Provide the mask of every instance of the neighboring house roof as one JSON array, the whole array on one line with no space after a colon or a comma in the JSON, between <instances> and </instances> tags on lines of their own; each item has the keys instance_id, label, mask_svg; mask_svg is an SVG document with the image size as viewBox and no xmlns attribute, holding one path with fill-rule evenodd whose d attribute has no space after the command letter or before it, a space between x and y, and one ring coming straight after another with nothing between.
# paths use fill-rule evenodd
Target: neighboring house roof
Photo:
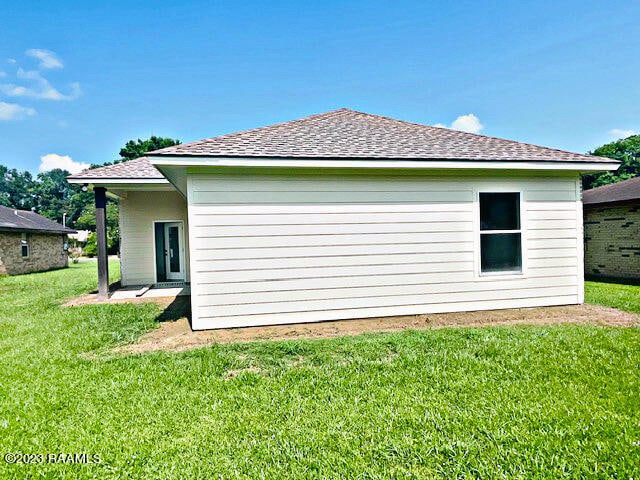
<instances>
[{"instance_id":1,"label":"neighboring house roof","mask_svg":"<svg viewBox=\"0 0 640 480\"><path fill-rule=\"evenodd\" d=\"M346 109L341 109L288 122L169 147L148 153L152 156L262 157L267 158L379 159L402 160L431 160L585 162L617 163L616 160L575 153L508 140L418 124Z\"/></svg>"},{"instance_id":2,"label":"neighboring house roof","mask_svg":"<svg viewBox=\"0 0 640 480\"><path fill-rule=\"evenodd\" d=\"M69 176L69 180L94 179L101 179L105 180L110 179L145 180L151 180L166 181L165 177L152 165L148 158L141 157L136 159L96 168L84 170L80 173Z\"/></svg>"},{"instance_id":3,"label":"neighboring house roof","mask_svg":"<svg viewBox=\"0 0 640 480\"><path fill-rule=\"evenodd\" d=\"M76 233L75 230L65 227L36 213L31 211L19 210L10 207L0 206L0 231L13 231L63 234Z\"/></svg>"},{"instance_id":4,"label":"neighboring house roof","mask_svg":"<svg viewBox=\"0 0 640 480\"><path fill-rule=\"evenodd\" d=\"M623 202L635 200L640 200L640 177L636 177L624 181L599 187L589 190L583 191L583 202L585 205L596 204Z\"/></svg>"}]
</instances>

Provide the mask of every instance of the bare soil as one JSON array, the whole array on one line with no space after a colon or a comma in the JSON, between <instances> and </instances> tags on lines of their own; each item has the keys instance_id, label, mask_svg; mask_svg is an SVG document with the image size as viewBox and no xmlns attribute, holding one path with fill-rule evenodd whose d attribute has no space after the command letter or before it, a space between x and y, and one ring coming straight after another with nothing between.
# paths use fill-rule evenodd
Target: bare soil
<instances>
[{"instance_id":1,"label":"bare soil","mask_svg":"<svg viewBox=\"0 0 640 480\"><path fill-rule=\"evenodd\" d=\"M340 336L351 336L369 332L393 332L411 329L421 329L455 327L470 327L526 324L531 325L546 325L570 323L625 327L630 326L640 326L640 316L610 308L587 304L566 306L436 314L372 318L286 325L224 329L201 331L192 331L187 316L171 315L167 316L178 320L165 321L156 329L142 336L137 343L116 348L115 353L135 354L153 351L182 351L218 343L245 342L269 340L328 338Z\"/></svg>"},{"instance_id":2,"label":"bare soil","mask_svg":"<svg viewBox=\"0 0 640 480\"><path fill-rule=\"evenodd\" d=\"M71 299L62 305L64 307L70 307L88 305L113 304L132 303L154 303L159 305L162 307L166 307L176 300L176 298L183 298L174 296L162 297L139 297L115 299L111 298L107 299L98 299L97 294L95 293L89 293ZM190 297L186 296L184 298L188 299Z\"/></svg>"}]
</instances>

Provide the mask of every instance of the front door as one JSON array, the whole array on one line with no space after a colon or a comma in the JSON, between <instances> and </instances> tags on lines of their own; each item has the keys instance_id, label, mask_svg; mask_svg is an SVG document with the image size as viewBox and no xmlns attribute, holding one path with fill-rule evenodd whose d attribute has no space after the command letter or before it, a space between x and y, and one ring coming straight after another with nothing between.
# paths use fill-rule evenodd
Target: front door
<instances>
[{"instance_id":1,"label":"front door","mask_svg":"<svg viewBox=\"0 0 640 480\"><path fill-rule=\"evenodd\" d=\"M182 223L178 222L164 223L164 244L165 264L166 280L184 280L184 258L183 235L183 230Z\"/></svg>"}]
</instances>

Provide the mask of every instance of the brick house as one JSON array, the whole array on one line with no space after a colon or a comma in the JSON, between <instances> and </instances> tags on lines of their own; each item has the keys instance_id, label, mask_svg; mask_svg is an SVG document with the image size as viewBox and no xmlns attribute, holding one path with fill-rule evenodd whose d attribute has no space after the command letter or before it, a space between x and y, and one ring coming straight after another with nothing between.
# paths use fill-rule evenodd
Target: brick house
<instances>
[{"instance_id":1,"label":"brick house","mask_svg":"<svg viewBox=\"0 0 640 480\"><path fill-rule=\"evenodd\" d=\"M10 275L30 273L67 267L67 253L65 249L68 234L74 231L31 211L18 210L0 205L0 275Z\"/></svg>"},{"instance_id":2,"label":"brick house","mask_svg":"<svg viewBox=\"0 0 640 480\"><path fill-rule=\"evenodd\" d=\"M583 195L585 252L585 276L596 277L624 278L640 280L640 176L625 181L585 191Z\"/></svg>"}]
</instances>

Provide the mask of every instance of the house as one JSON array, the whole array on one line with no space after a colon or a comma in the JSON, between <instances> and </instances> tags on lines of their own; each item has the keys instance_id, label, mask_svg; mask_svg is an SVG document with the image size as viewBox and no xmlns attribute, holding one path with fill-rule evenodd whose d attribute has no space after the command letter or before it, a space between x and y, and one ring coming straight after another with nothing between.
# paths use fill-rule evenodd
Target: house
<instances>
[{"instance_id":1,"label":"house","mask_svg":"<svg viewBox=\"0 0 640 480\"><path fill-rule=\"evenodd\" d=\"M0 275L12 275L36 272L67 267L66 239L68 233L75 233L75 230L70 229L33 212L16 209L0 205Z\"/></svg>"},{"instance_id":2,"label":"house","mask_svg":"<svg viewBox=\"0 0 640 480\"><path fill-rule=\"evenodd\" d=\"M90 230L79 230L75 233L69 234L68 237L70 245L69 246L69 252L78 256L82 255L82 251L86 244L90 236L91 232Z\"/></svg>"},{"instance_id":3,"label":"house","mask_svg":"<svg viewBox=\"0 0 640 480\"><path fill-rule=\"evenodd\" d=\"M640 280L640 176L625 181L588 190L583 193L584 217L585 271L587 276L596 277L623 278Z\"/></svg>"},{"instance_id":4,"label":"house","mask_svg":"<svg viewBox=\"0 0 640 480\"><path fill-rule=\"evenodd\" d=\"M617 169L616 160L562 151L342 109L280 124L212 138L151 152L144 158L82 172L68 180L93 188L96 198L100 242L104 243L104 205L107 192L120 198L122 281L124 285L170 282L191 282L192 329L204 329L427 313L577 304L583 302L583 279L581 173ZM106 296L106 257L103 253L99 290Z\"/></svg>"}]
</instances>

